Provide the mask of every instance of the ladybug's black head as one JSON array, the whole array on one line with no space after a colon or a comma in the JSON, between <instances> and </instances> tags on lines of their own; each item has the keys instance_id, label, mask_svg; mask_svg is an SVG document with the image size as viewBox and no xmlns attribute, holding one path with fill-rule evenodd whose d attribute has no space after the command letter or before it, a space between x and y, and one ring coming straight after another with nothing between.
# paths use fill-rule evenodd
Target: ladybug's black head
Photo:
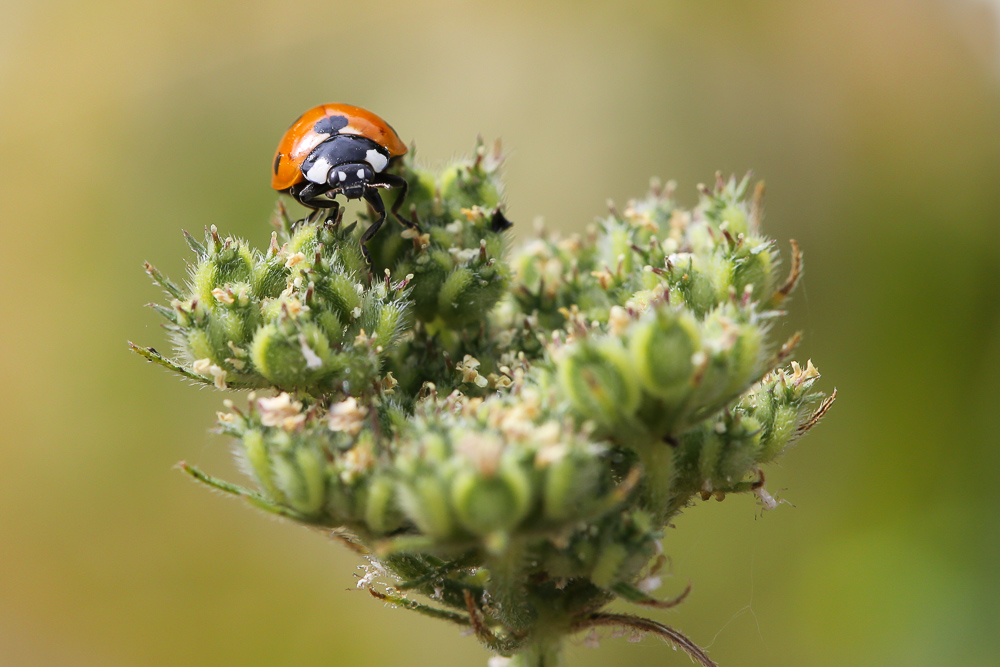
<instances>
[{"instance_id":1,"label":"ladybug's black head","mask_svg":"<svg viewBox=\"0 0 1000 667\"><path fill-rule=\"evenodd\" d=\"M366 186L370 180L374 178L374 171L370 165L364 162L339 164L330 170L327 180L332 189L330 194L341 194L348 199L360 199L364 194Z\"/></svg>"}]
</instances>

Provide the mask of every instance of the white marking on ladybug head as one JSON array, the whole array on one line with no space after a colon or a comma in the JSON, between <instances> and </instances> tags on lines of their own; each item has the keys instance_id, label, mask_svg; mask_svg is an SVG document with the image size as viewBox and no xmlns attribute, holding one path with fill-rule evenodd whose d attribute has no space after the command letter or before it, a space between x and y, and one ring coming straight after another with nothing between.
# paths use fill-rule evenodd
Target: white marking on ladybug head
<instances>
[{"instance_id":1,"label":"white marking on ladybug head","mask_svg":"<svg viewBox=\"0 0 1000 667\"><path fill-rule=\"evenodd\" d=\"M340 181L342 182L346 181L347 177L346 173L342 171L338 171L337 174Z\"/></svg>"},{"instance_id":2,"label":"white marking on ladybug head","mask_svg":"<svg viewBox=\"0 0 1000 667\"><path fill-rule=\"evenodd\" d=\"M306 179L312 182L320 184L325 184L329 173L332 166L330 162L321 157L317 159L305 174Z\"/></svg>"},{"instance_id":3,"label":"white marking on ladybug head","mask_svg":"<svg viewBox=\"0 0 1000 667\"><path fill-rule=\"evenodd\" d=\"M358 179L364 179L365 173L363 167L362 169L358 169L357 174Z\"/></svg>"},{"instance_id":4,"label":"white marking on ladybug head","mask_svg":"<svg viewBox=\"0 0 1000 667\"><path fill-rule=\"evenodd\" d=\"M370 148L366 153L365 160L371 165L375 172L381 172L386 166L388 162L387 158L376 150Z\"/></svg>"}]
</instances>

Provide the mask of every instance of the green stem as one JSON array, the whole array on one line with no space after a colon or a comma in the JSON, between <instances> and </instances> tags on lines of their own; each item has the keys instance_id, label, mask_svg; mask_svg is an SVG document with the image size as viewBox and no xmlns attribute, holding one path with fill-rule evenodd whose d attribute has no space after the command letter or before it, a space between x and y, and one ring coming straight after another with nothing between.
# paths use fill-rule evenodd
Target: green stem
<instances>
[{"instance_id":1,"label":"green stem","mask_svg":"<svg viewBox=\"0 0 1000 667\"><path fill-rule=\"evenodd\" d=\"M521 540L514 539L509 541L502 552L488 559L487 563L491 576L488 590L497 607L494 615L505 627L515 631L527 631L535 625L538 611L526 598L526 585L524 571L526 556L524 545Z\"/></svg>"},{"instance_id":2,"label":"green stem","mask_svg":"<svg viewBox=\"0 0 1000 667\"><path fill-rule=\"evenodd\" d=\"M525 647L523 651L512 658L509 667L559 667L562 663L562 639L558 634L547 637L539 637Z\"/></svg>"},{"instance_id":3,"label":"green stem","mask_svg":"<svg viewBox=\"0 0 1000 667\"><path fill-rule=\"evenodd\" d=\"M636 444L635 448L643 465L644 497L646 509L652 512L657 521L665 521L671 512L670 507L670 501L673 494L673 488L675 469L673 458L674 450L671 446L659 441L653 441Z\"/></svg>"}]
</instances>

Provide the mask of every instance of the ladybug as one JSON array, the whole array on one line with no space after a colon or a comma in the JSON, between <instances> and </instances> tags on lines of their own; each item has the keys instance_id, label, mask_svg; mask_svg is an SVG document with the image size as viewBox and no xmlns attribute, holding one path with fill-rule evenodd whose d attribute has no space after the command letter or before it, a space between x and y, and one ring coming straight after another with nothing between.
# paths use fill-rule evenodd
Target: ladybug
<instances>
[{"instance_id":1,"label":"ladybug","mask_svg":"<svg viewBox=\"0 0 1000 667\"><path fill-rule=\"evenodd\" d=\"M343 104L323 104L306 111L289 128L279 142L273 162L272 188L287 193L304 206L313 209L339 209L335 196L342 195L347 199L364 199L375 212L376 219L362 235L361 244L366 261L371 265L371 258L365 244L380 228L386 217L386 211L378 189L400 189L391 210L395 217L406 227L420 231L416 223L403 218L397 213L407 193L407 180L384 170L406 153L407 149L394 129L374 113L359 107Z\"/></svg>"}]
</instances>

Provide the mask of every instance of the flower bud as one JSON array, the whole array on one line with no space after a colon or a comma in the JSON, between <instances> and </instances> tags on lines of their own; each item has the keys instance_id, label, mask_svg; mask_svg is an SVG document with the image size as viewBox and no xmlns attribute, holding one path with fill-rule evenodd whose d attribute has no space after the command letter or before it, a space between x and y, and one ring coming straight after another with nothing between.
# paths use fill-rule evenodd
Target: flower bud
<instances>
[{"instance_id":1,"label":"flower bud","mask_svg":"<svg viewBox=\"0 0 1000 667\"><path fill-rule=\"evenodd\" d=\"M740 247L730 258L733 267L732 272L732 284L738 296L742 296L748 288L752 288L751 298L760 303L766 303L771 297L774 292L775 276L775 258L773 254L771 242L757 237L749 237L742 243Z\"/></svg>"},{"instance_id":2,"label":"flower bud","mask_svg":"<svg viewBox=\"0 0 1000 667\"><path fill-rule=\"evenodd\" d=\"M701 346L697 323L692 317L681 312L667 308L658 308L642 319L630 332L629 347L635 367L645 390L671 404L679 404L693 390L692 382L695 370L693 358Z\"/></svg>"},{"instance_id":3,"label":"flower bud","mask_svg":"<svg viewBox=\"0 0 1000 667\"><path fill-rule=\"evenodd\" d=\"M396 483L386 476L376 476L367 484L364 506L364 520L368 527L376 534L386 534L399 526L402 516L397 506L396 491Z\"/></svg>"},{"instance_id":4,"label":"flower bud","mask_svg":"<svg viewBox=\"0 0 1000 667\"><path fill-rule=\"evenodd\" d=\"M743 478L757 463L761 449L762 430L760 422L750 416L739 419L730 420L726 427L726 432L720 435L724 442L717 465L715 467L715 475L720 479L730 484Z\"/></svg>"},{"instance_id":5,"label":"flower bud","mask_svg":"<svg viewBox=\"0 0 1000 667\"><path fill-rule=\"evenodd\" d=\"M421 532L435 539L446 539L451 537L455 529L455 521L452 515L444 484L438 479L429 475L407 481L398 488L400 506L407 517L414 522Z\"/></svg>"},{"instance_id":6,"label":"flower bud","mask_svg":"<svg viewBox=\"0 0 1000 667\"><path fill-rule=\"evenodd\" d=\"M441 200L447 201L452 208L472 208L472 206L479 206L485 209L494 209L500 202L500 194L496 180L474 165L466 162L458 162L446 168L439 178Z\"/></svg>"},{"instance_id":7,"label":"flower bud","mask_svg":"<svg viewBox=\"0 0 1000 667\"><path fill-rule=\"evenodd\" d=\"M594 455L585 453L576 448L567 448L566 453L546 465L544 473L543 504L543 513L546 519L557 522L568 521L587 512L602 497L602 480L604 473L601 461Z\"/></svg>"},{"instance_id":8,"label":"flower bud","mask_svg":"<svg viewBox=\"0 0 1000 667\"><path fill-rule=\"evenodd\" d=\"M209 359L214 363L218 364L220 360L217 348L213 344L209 336L207 331L197 328L191 328L186 333L185 340L188 353L192 359Z\"/></svg>"},{"instance_id":9,"label":"flower bud","mask_svg":"<svg viewBox=\"0 0 1000 667\"><path fill-rule=\"evenodd\" d=\"M267 447L264 442L264 435L259 430L247 430L242 437L242 454L254 476L269 497L280 503L284 503L287 500L274 481L272 465Z\"/></svg>"},{"instance_id":10,"label":"flower bud","mask_svg":"<svg viewBox=\"0 0 1000 667\"><path fill-rule=\"evenodd\" d=\"M699 373L697 397L707 405L715 405L716 401L726 401L745 390L760 373L763 356L763 341L764 333L760 325L750 322L731 306L717 308L705 318L702 331L704 355Z\"/></svg>"},{"instance_id":11,"label":"flower bud","mask_svg":"<svg viewBox=\"0 0 1000 667\"><path fill-rule=\"evenodd\" d=\"M255 335L250 347L250 356L256 370L276 387L302 387L316 382L324 375L325 365L331 354L328 341L320 328L311 323L293 324L289 322L284 325L273 323L261 327Z\"/></svg>"},{"instance_id":12,"label":"flower bud","mask_svg":"<svg viewBox=\"0 0 1000 667\"><path fill-rule=\"evenodd\" d=\"M672 290L676 290L683 300L684 304L689 307L696 316L703 316L717 306L728 289L729 277L729 266L723 259L716 256L694 255L675 255L670 266L669 280Z\"/></svg>"},{"instance_id":13,"label":"flower bud","mask_svg":"<svg viewBox=\"0 0 1000 667\"><path fill-rule=\"evenodd\" d=\"M506 282L502 277L490 270L488 278L483 275L484 271L478 271L470 267L458 266L450 273L441 285L437 298L438 305L437 312L444 321L452 326L459 327L483 320L502 295Z\"/></svg>"},{"instance_id":14,"label":"flower bud","mask_svg":"<svg viewBox=\"0 0 1000 667\"><path fill-rule=\"evenodd\" d=\"M253 252L244 242L226 239L222 246L212 255L209 261L215 268L214 275L217 284L222 284L249 280L253 274L254 260Z\"/></svg>"},{"instance_id":15,"label":"flower bud","mask_svg":"<svg viewBox=\"0 0 1000 667\"><path fill-rule=\"evenodd\" d=\"M276 298L286 286L289 270L285 265L284 259L276 255L259 263L254 267L251 282L251 293L258 298Z\"/></svg>"},{"instance_id":16,"label":"flower bud","mask_svg":"<svg viewBox=\"0 0 1000 667\"><path fill-rule=\"evenodd\" d=\"M286 452L276 452L272 450L270 458L274 482L288 506L307 516L315 516L319 511L325 499L324 487L325 479L322 469L322 465L313 452L306 448L296 448Z\"/></svg>"},{"instance_id":17,"label":"flower bud","mask_svg":"<svg viewBox=\"0 0 1000 667\"><path fill-rule=\"evenodd\" d=\"M516 463L506 459L495 475L487 475L475 470L466 470L459 473L452 484L451 498L455 513L463 528L473 534L483 536L502 531L510 531L518 525L530 508L532 500L531 482L528 476Z\"/></svg>"},{"instance_id":18,"label":"flower bud","mask_svg":"<svg viewBox=\"0 0 1000 667\"><path fill-rule=\"evenodd\" d=\"M748 218L744 205L733 203L728 203L719 213L720 227L724 226L725 230L729 232L734 238L741 234L747 234L749 230Z\"/></svg>"},{"instance_id":19,"label":"flower bud","mask_svg":"<svg viewBox=\"0 0 1000 667\"><path fill-rule=\"evenodd\" d=\"M795 435L799 420L799 411L789 405L776 405L770 415L760 415L766 419L768 427L764 435L763 447L758 459L759 463L767 463L777 457L791 441Z\"/></svg>"},{"instance_id":20,"label":"flower bud","mask_svg":"<svg viewBox=\"0 0 1000 667\"><path fill-rule=\"evenodd\" d=\"M633 362L619 340L615 338L606 338L598 342L584 341L567 349L557 363L560 386L569 399L578 416L583 419L592 419L603 426L610 427L632 416L638 408L641 397L639 380Z\"/></svg>"},{"instance_id":21,"label":"flower bud","mask_svg":"<svg viewBox=\"0 0 1000 667\"><path fill-rule=\"evenodd\" d=\"M789 368L776 370L770 373L741 398L734 410L737 414L751 417L761 425L761 450L757 456L758 463L769 462L779 455L786 447L812 427L822 417L832 404L835 394L825 398L820 394L812 392L811 386L819 377L819 373L810 361L804 368L792 361Z\"/></svg>"}]
</instances>

